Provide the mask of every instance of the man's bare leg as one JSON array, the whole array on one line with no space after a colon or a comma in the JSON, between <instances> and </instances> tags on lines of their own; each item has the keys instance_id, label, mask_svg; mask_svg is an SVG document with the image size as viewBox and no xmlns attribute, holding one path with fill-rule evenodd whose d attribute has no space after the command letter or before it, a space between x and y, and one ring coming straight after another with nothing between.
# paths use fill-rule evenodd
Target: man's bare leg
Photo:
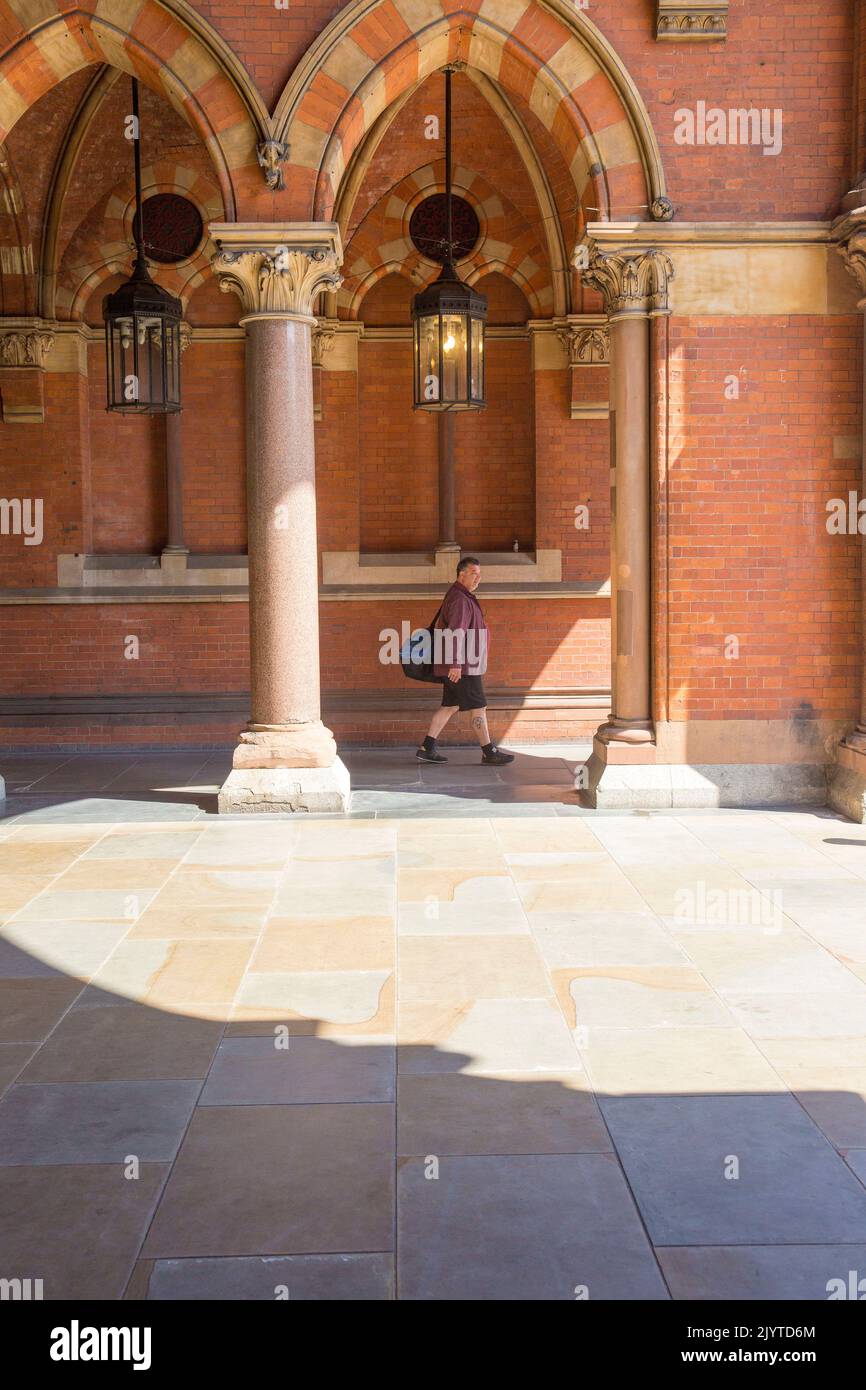
<instances>
[{"instance_id":1,"label":"man's bare leg","mask_svg":"<svg viewBox=\"0 0 866 1390\"><path fill-rule=\"evenodd\" d=\"M479 743L483 748L491 742L489 732L486 707L472 711L471 720L472 729Z\"/></svg>"},{"instance_id":2,"label":"man's bare leg","mask_svg":"<svg viewBox=\"0 0 866 1390\"><path fill-rule=\"evenodd\" d=\"M441 706L435 713L430 724L428 734L415 754L419 760L427 762L441 763L448 760L437 750L436 741L438 736L456 710L457 706Z\"/></svg>"},{"instance_id":3,"label":"man's bare leg","mask_svg":"<svg viewBox=\"0 0 866 1390\"><path fill-rule=\"evenodd\" d=\"M458 706L441 706L435 713L431 721L427 736L435 740L455 712Z\"/></svg>"},{"instance_id":4,"label":"man's bare leg","mask_svg":"<svg viewBox=\"0 0 866 1390\"><path fill-rule=\"evenodd\" d=\"M482 762L498 766L508 764L514 760L514 755L503 751L497 748L490 739L486 707L472 711L471 724L482 750Z\"/></svg>"}]
</instances>

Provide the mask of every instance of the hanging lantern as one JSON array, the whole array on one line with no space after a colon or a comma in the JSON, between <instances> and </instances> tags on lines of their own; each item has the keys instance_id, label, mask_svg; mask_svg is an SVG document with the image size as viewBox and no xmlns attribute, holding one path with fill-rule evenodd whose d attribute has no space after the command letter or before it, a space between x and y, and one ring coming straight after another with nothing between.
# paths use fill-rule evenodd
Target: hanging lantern
<instances>
[{"instance_id":1,"label":"hanging lantern","mask_svg":"<svg viewBox=\"0 0 866 1390\"><path fill-rule=\"evenodd\" d=\"M446 135L446 192L447 224L442 271L438 279L415 297L413 305L414 353L414 408L435 411L480 409L484 407L484 331L487 314L487 298L462 282L453 264L455 242L452 233L451 142L451 70L446 68L445 109Z\"/></svg>"},{"instance_id":2,"label":"hanging lantern","mask_svg":"<svg viewBox=\"0 0 866 1390\"><path fill-rule=\"evenodd\" d=\"M149 274L144 254L141 203L141 172L138 82L132 78L132 97L136 212L134 226L136 257L131 277L103 300L106 352L107 411L125 414L163 414L180 411L180 326L182 314L182 302L154 283Z\"/></svg>"}]
</instances>

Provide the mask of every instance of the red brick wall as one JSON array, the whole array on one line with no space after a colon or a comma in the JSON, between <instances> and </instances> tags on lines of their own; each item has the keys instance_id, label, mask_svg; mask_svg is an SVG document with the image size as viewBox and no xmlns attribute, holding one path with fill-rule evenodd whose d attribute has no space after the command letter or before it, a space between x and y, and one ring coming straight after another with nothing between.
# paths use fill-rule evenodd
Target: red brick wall
<instances>
[{"instance_id":1,"label":"red brick wall","mask_svg":"<svg viewBox=\"0 0 866 1390\"><path fill-rule=\"evenodd\" d=\"M535 548L535 467L533 429L533 378L528 340L488 339L486 346L486 410L458 415L455 424L455 450L457 509L457 539L466 549L499 551L510 550L516 538L522 551Z\"/></svg>"},{"instance_id":2,"label":"red brick wall","mask_svg":"<svg viewBox=\"0 0 866 1390\"><path fill-rule=\"evenodd\" d=\"M1 611L4 635L2 694L76 695L139 695L155 693L237 693L248 689L248 611L246 603L202 603L94 605L67 604L4 606ZM487 681L491 688L550 691L583 686L605 687L609 678L608 604L602 600L491 600L484 607L491 631L491 655ZM430 621L435 600L391 600L320 604L322 683L325 692L412 692L398 665L382 662L383 632L393 629L400 637L404 621L413 629ZM138 638L138 659L126 659L127 638ZM0 718L0 744L6 739Z\"/></svg>"},{"instance_id":3,"label":"red brick wall","mask_svg":"<svg viewBox=\"0 0 866 1390\"><path fill-rule=\"evenodd\" d=\"M538 522L537 541L539 549L561 549L564 581L606 580L610 573L610 466L609 421L570 419L571 371L561 370L535 372L535 442L537 458L536 498ZM588 529L575 526L577 506L588 508Z\"/></svg>"},{"instance_id":4,"label":"red brick wall","mask_svg":"<svg viewBox=\"0 0 866 1390\"><path fill-rule=\"evenodd\" d=\"M360 507L359 482L359 410L358 374L353 371L335 372L313 369L323 418L315 427L317 517L317 532L320 551L357 550L359 546Z\"/></svg>"},{"instance_id":5,"label":"red brick wall","mask_svg":"<svg viewBox=\"0 0 866 1390\"><path fill-rule=\"evenodd\" d=\"M231 342L191 343L182 360L183 387L182 436L184 489L183 494L185 539L191 551L218 553L238 553L246 550L244 343L240 341Z\"/></svg>"},{"instance_id":6,"label":"red brick wall","mask_svg":"<svg viewBox=\"0 0 866 1390\"><path fill-rule=\"evenodd\" d=\"M90 459L88 393L86 378L75 373L44 373L43 382L45 424L0 424L0 498L42 500L44 538L41 545L24 546L22 536L0 535L0 585L17 588L54 586L57 578L56 555L90 549ZM7 379L14 371L1 373Z\"/></svg>"},{"instance_id":7,"label":"red brick wall","mask_svg":"<svg viewBox=\"0 0 866 1390\"><path fill-rule=\"evenodd\" d=\"M436 416L412 408L412 347L410 341L362 341L359 347L359 385L360 549L375 552L424 551L436 545L438 523L438 453Z\"/></svg>"},{"instance_id":8,"label":"red brick wall","mask_svg":"<svg viewBox=\"0 0 866 1390\"><path fill-rule=\"evenodd\" d=\"M671 441L669 459L669 696L671 718L789 718L796 714L846 718L856 715L861 654L858 536L828 535L826 501L860 489L860 459L834 457L835 437L857 445L860 429L860 318L820 318L803 316L754 319L671 319ZM740 376L740 399L724 399L725 377ZM739 638L739 659L725 660L724 641L729 634Z\"/></svg>"},{"instance_id":9,"label":"red brick wall","mask_svg":"<svg viewBox=\"0 0 866 1390\"><path fill-rule=\"evenodd\" d=\"M165 502L164 421L159 417L123 416L106 410L105 351L103 344L96 341L88 349L90 409L91 481L94 508L93 550L105 554L154 554L165 544Z\"/></svg>"}]
</instances>

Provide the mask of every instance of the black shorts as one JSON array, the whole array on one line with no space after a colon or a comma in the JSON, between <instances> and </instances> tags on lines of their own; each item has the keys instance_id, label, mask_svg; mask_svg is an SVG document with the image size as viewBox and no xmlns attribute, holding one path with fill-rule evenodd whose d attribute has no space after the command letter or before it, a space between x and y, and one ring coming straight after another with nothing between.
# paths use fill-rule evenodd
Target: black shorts
<instances>
[{"instance_id":1,"label":"black shorts","mask_svg":"<svg viewBox=\"0 0 866 1390\"><path fill-rule=\"evenodd\" d=\"M442 707L457 707L460 712L479 709L486 707L486 697L481 676L463 675L455 683L446 679L443 682L443 692Z\"/></svg>"}]
</instances>

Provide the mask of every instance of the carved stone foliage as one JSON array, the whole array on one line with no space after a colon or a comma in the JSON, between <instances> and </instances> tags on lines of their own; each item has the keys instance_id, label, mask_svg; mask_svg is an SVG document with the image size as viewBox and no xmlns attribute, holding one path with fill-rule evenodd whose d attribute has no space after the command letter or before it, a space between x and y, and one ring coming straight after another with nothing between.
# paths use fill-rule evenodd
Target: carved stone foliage
<instances>
[{"instance_id":1,"label":"carved stone foliage","mask_svg":"<svg viewBox=\"0 0 866 1390\"><path fill-rule=\"evenodd\" d=\"M328 319L319 319L315 327L312 331L312 366L321 368L325 357L334 345L336 322Z\"/></svg>"},{"instance_id":2,"label":"carved stone foliage","mask_svg":"<svg viewBox=\"0 0 866 1390\"><path fill-rule=\"evenodd\" d=\"M672 201L663 195L654 199L650 209L652 220L656 221L665 222L673 220L675 213L675 209Z\"/></svg>"},{"instance_id":3,"label":"carved stone foliage","mask_svg":"<svg viewBox=\"0 0 866 1390\"><path fill-rule=\"evenodd\" d=\"M632 313L636 314L665 313L670 311L669 286L674 277L673 263L667 253L657 249L649 249L639 253L601 252L593 245L588 256L589 265L581 271L583 282L603 295L608 315Z\"/></svg>"},{"instance_id":4,"label":"carved stone foliage","mask_svg":"<svg viewBox=\"0 0 866 1390\"><path fill-rule=\"evenodd\" d=\"M44 369L48 355L55 343L55 335L48 331L18 328L4 331L0 322L0 367L34 367Z\"/></svg>"},{"instance_id":5,"label":"carved stone foliage","mask_svg":"<svg viewBox=\"0 0 866 1390\"><path fill-rule=\"evenodd\" d=\"M342 282L339 272L340 250L338 243L324 244L311 237L306 245L286 241L281 244L275 236L257 244L254 225L247 241L239 241L237 235L223 242L214 227L212 231L218 248L213 265L223 291L237 293L245 314L289 314L311 317L316 296L324 289L337 289Z\"/></svg>"},{"instance_id":6,"label":"carved stone foliage","mask_svg":"<svg viewBox=\"0 0 866 1390\"><path fill-rule=\"evenodd\" d=\"M275 139L267 139L257 145L256 150L259 165L263 172L266 184L271 191L281 191L284 187L284 179L281 165L287 160L289 153L289 148L286 143Z\"/></svg>"},{"instance_id":7,"label":"carved stone foliage","mask_svg":"<svg viewBox=\"0 0 866 1390\"><path fill-rule=\"evenodd\" d=\"M728 0L706 0L702 3L692 3L688 0L658 0L656 35L658 40L679 41L699 41L724 40L727 35Z\"/></svg>"},{"instance_id":8,"label":"carved stone foliage","mask_svg":"<svg viewBox=\"0 0 866 1390\"><path fill-rule=\"evenodd\" d=\"M843 238L836 248L842 258L846 268L856 281L861 296L866 296L866 221L861 222L859 217L849 217L842 231Z\"/></svg>"},{"instance_id":9,"label":"carved stone foliage","mask_svg":"<svg viewBox=\"0 0 866 1390\"><path fill-rule=\"evenodd\" d=\"M568 354L570 367L602 365L609 365L609 331L605 325L591 325L570 324L558 330L558 334Z\"/></svg>"}]
</instances>

